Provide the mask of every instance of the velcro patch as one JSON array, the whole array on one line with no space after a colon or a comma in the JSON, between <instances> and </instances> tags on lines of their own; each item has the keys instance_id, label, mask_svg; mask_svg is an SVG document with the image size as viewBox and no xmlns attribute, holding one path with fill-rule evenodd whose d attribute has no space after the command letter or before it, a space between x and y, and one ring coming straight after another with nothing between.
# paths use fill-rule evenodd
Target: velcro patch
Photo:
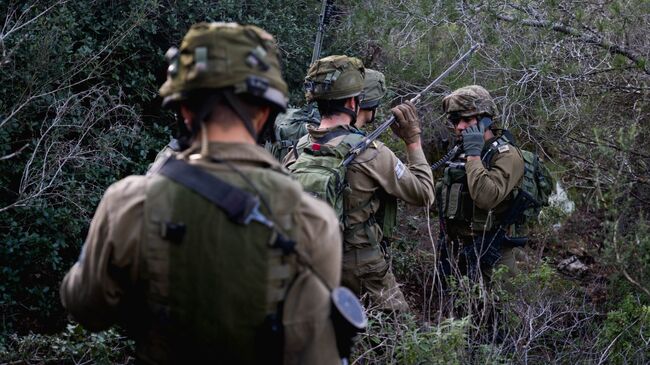
<instances>
[{"instance_id":1,"label":"velcro patch","mask_svg":"<svg viewBox=\"0 0 650 365\"><path fill-rule=\"evenodd\" d=\"M403 176L406 170L406 166L399 160L397 160L397 163L394 170L395 170L395 173L398 180Z\"/></svg>"},{"instance_id":2,"label":"velcro patch","mask_svg":"<svg viewBox=\"0 0 650 365\"><path fill-rule=\"evenodd\" d=\"M498 147L498 152L501 153L509 151L509 146L506 144L502 145Z\"/></svg>"}]
</instances>

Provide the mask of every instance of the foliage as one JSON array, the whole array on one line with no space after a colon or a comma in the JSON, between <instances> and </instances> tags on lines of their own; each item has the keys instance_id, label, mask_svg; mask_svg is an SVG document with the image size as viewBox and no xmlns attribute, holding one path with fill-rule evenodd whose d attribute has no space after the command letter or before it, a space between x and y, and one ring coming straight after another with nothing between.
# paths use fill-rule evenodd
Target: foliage
<instances>
[{"instance_id":1,"label":"foliage","mask_svg":"<svg viewBox=\"0 0 650 365\"><path fill-rule=\"evenodd\" d=\"M371 326L355 353L358 363L648 363L648 311L650 272L650 203L648 125L649 115L648 2L644 0L567 2L520 0L446 1L410 0L399 1L336 1L333 20L327 30L323 55L344 53L360 56L367 66L385 72L390 90L378 118L389 115L389 106L416 93L473 43L483 44L478 54L434 90L419 104L427 150L438 158L452 142L440 111L441 96L458 87L477 82L490 90L500 110L497 123L512 130L521 146L544 156L583 214L588 213L591 244L614 289L604 312L579 285L563 280L543 257L551 241L558 244L572 233L532 227L537 261L528 262L522 275L510 282L496 273L493 287L458 277L448 291L441 291L435 264L437 258L429 214L400 207L402 237L393 245L393 267L416 314L393 317L371 310ZM236 21L262 26L278 38L293 105L302 104L301 85L310 54L320 3L314 0L282 1L134 0L125 1L11 0L0 3L4 24L0 31L0 298L2 356L5 361L87 361L87 352L98 362L127 362L133 346L113 331L89 337L77 327L68 327L58 338L26 333L59 331L66 325L58 297L58 283L77 256L93 210L107 186L130 173L142 173L175 128L172 114L160 110L157 90L165 77L164 50L178 43L190 24L200 20ZM541 218L541 224L578 220L583 216L566 217L550 208ZM387 135L382 138L393 149L402 150L401 142Z\"/></svg>"},{"instance_id":2,"label":"foliage","mask_svg":"<svg viewBox=\"0 0 650 365\"><path fill-rule=\"evenodd\" d=\"M644 305L629 293L619 304L617 308L607 313L607 317L603 324L602 332L598 339L601 347L606 348L601 357L601 361L607 360L610 363L618 364L641 363L647 363L650 358L650 305Z\"/></svg>"},{"instance_id":3,"label":"foliage","mask_svg":"<svg viewBox=\"0 0 650 365\"><path fill-rule=\"evenodd\" d=\"M78 325L69 324L64 332L56 336L51 336L36 334L30 334L22 336L12 334L6 343L0 343L0 361L11 363L43 363L76 364L90 362L98 364L129 364L133 362L134 343L121 335L114 329L98 333L91 334L83 329Z\"/></svg>"},{"instance_id":4,"label":"foliage","mask_svg":"<svg viewBox=\"0 0 650 365\"><path fill-rule=\"evenodd\" d=\"M179 44L182 36L194 21L237 21L261 26L278 37L284 58L285 74L293 90L298 90L312 50L302 43L315 32L319 3L311 0L292 4L275 1L238 2L138 0L116 2L99 0L79 1L58 0L54 1L33 0L25 2L0 2L0 11L5 25L0 30L0 159L0 270L0 311L2 315L0 332L52 331L64 327L63 314L58 298L58 284L78 255L93 211L105 189L114 181L129 174L142 173L176 128L173 124L174 117L161 110L157 90L165 79L163 54L168 47Z\"/></svg>"},{"instance_id":5,"label":"foliage","mask_svg":"<svg viewBox=\"0 0 650 365\"><path fill-rule=\"evenodd\" d=\"M465 363L467 359L465 349L467 332L470 322L468 318L458 320L450 319L432 327L420 326L412 315L403 313L395 315L388 315L380 311L371 310L369 312L369 326L366 332L360 336L352 358L356 358L355 362L368 364L454 364Z\"/></svg>"}]
</instances>

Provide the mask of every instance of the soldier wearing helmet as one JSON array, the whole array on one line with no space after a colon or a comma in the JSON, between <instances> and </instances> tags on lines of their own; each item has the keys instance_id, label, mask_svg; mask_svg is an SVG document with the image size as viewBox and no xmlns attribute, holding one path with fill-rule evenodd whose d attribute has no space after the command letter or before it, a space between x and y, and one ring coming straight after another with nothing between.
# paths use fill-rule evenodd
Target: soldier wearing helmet
<instances>
[{"instance_id":1,"label":"soldier wearing helmet","mask_svg":"<svg viewBox=\"0 0 650 365\"><path fill-rule=\"evenodd\" d=\"M428 206L433 202L433 184L431 170L424 156L420 141L420 129L417 114L412 104L403 104L391 109L397 120L394 131L406 144L407 164L400 161L390 149L380 142L376 142L352 162L343 174L346 187L343 192L342 211L339 216L343 229L344 243L342 283L360 295L366 294L374 307L388 311L406 311L409 307L380 246L384 233L377 214L389 200L401 199L410 204ZM321 118L320 127L308 127L308 134L300 139L293 151L286 156L284 163L294 174L303 160L319 154L308 153L307 148L313 150L317 144L323 150L346 151L364 137L355 127L370 121L373 113L362 113L362 109L373 110L384 93L384 86L375 84L376 88L369 90L367 98L364 94L364 76L383 83L383 74L367 71L360 60L352 57L336 55L323 58L312 64L305 79L306 99L317 103Z\"/></svg>"},{"instance_id":2,"label":"soldier wearing helmet","mask_svg":"<svg viewBox=\"0 0 650 365\"><path fill-rule=\"evenodd\" d=\"M365 72L363 93L362 94L359 105L359 110L355 126L360 129L364 127L367 124L371 123L375 120L376 112L381 100L386 95L386 87L384 74L378 71L366 68Z\"/></svg>"},{"instance_id":3,"label":"soldier wearing helmet","mask_svg":"<svg viewBox=\"0 0 650 365\"><path fill-rule=\"evenodd\" d=\"M286 108L287 87L281 75L277 46L272 36L260 28L229 23L200 23L191 27L178 50L173 47L168 53L168 78L160 90L164 105L180 113L189 132L188 149L169 157L147 176L130 176L109 187L97 209L79 259L64 278L60 291L62 303L74 319L90 330L102 330L114 324L124 326L135 341L138 361L157 364L202 361L244 364L331 364L339 361L331 308L330 291L339 285L341 266L341 241L337 218L329 206L305 193L285 172L278 162L256 143L275 115Z\"/></svg>"},{"instance_id":4,"label":"soldier wearing helmet","mask_svg":"<svg viewBox=\"0 0 650 365\"><path fill-rule=\"evenodd\" d=\"M299 139L307 134L307 125L313 125L318 126L320 122L320 116L313 103L308 103L300 109L294 108L288 109L286 113L282 113L276 120L274 138L274 142L270 139L266 141L265 148L279 160L282 161L290 149L295 146ZM376 110L379 104L381 98L385 95L386 91L384 75L377 71L366 69L366 75L364 79L364 86L362 96L363 100L360 100L360 108L355 125L359 130L366 124L374 120Z\"/></svg>"},{"instance_id":5,"label":"soldier wearing helmet","mask_svg":"<svg viewBox=\"0 0 650 365\"><path fill-rule=\"evenodd\" d=\"M456 264L464 275L473 268L480 269L483 275L489 275L494 265L506 265L511 276L517 272L512 246L503 245L493 253L486 254L489 243L476 244L483 237L489 237L500 225L513 201L513 191L519 184L524 174L524 161L520 150L513 145L511 135L496 129L493 120L497 113L496 106L488 91L481 86L471 85L456 90L443 99L443 109L462 149L462 153L445 168L443 177L436 186L436 199L439 211L444 221L445 246L447 254L442 260L442 271L449 274ZM476 251L479 251L480 261L475 262ZM484 264L493 260L493 264Z\"/></svg>"}]
</instances>

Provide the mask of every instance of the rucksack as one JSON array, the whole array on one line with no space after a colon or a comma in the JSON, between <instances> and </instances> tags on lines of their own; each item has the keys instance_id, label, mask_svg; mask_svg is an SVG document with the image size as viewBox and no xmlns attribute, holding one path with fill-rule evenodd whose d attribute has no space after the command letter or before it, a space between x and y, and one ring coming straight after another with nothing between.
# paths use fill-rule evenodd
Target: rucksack
<instances>
[{"instance_id":1,"label":"rucksack","mask_svg":"<svg viewBox=\"0 0 650 365\"><path fill-rule=\"evenodd\" d=\"M484 158L486 162L486 166L489 166L494 155L498 150L499 146L505 143L509 143L518 148L522 155L524 162L524 175L518 187L519 190L524 191L534 198L537 204L526 209L519 224L521 225L527 222L536 220L542 208L549 205L549 198L553 191L555 183L553 178L548 168L536 153L517 147L514 143L512 135L508 132L507 134L510 138L502 136L491 145Z\"/></svg>"},{"instance_id":2,"label":"rucksack","mask_svg":"<svg viewBox=\"0 0 650 365\"><path fill-rule=\"evenodd\" d=\"M307 134L307 126L312 125L316 126L320 125L320 115L316 107L307 105L300 109L294 108L287 109L285 113L280 114L276 119L274 127L276 142L272 143L267 143L265 147L277 160L282 161L291 148L295 147L300 138Z\"/></svg>"},{"instance_id":3,"label":"rucksack","mask_svg":"<svg viewBox=\"0 0 650 365\"><path fill-rule=\"evenodd\" d=\"M344 214L343 199L347 184L346 178L347 168L342 163L350 150L363 139L363 135L341 129L336 130L317 140L310 143L306 135L296 147L301 150L295 162L289 166L289 170L297 181L302 185L304 190L312 195L329 203L334 209L339 219L343 224ZM345 138L335 147L325 145L328 141L345 133Z\"/></svg>"}]
</instances>

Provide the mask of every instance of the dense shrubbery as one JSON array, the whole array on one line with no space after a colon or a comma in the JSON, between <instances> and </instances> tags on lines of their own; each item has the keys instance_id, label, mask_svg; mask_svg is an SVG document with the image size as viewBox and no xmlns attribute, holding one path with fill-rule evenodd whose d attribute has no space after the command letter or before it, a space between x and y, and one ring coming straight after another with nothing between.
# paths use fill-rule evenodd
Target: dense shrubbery
<instances>
[{"instance_id":1,"label":"dense shrubbery","mask_svg":"<svg viewBox=\"0 0 650 365\"><path fill-rule=\"evenodd\" d=\"M0 32L0 189L0 306L2 331L51 331L62 327L64 320L58 298L58 283L77 256L94 209L107 185L128 174L143 172L174 129L172 116L160 111L157 90L165 76L164 52L170 45L177 45L191 23L206 20L237 21L261 25L277 36L282 46L286 75L293 89L297 91L311 51L304 34L313 34L319 4L315 1L307 1L290 6L281 2L236 2L134 0L120 2L104 1L33 1L0 3L0 14L5 18L5 26Z\"/></svg>"}]
</instances>

